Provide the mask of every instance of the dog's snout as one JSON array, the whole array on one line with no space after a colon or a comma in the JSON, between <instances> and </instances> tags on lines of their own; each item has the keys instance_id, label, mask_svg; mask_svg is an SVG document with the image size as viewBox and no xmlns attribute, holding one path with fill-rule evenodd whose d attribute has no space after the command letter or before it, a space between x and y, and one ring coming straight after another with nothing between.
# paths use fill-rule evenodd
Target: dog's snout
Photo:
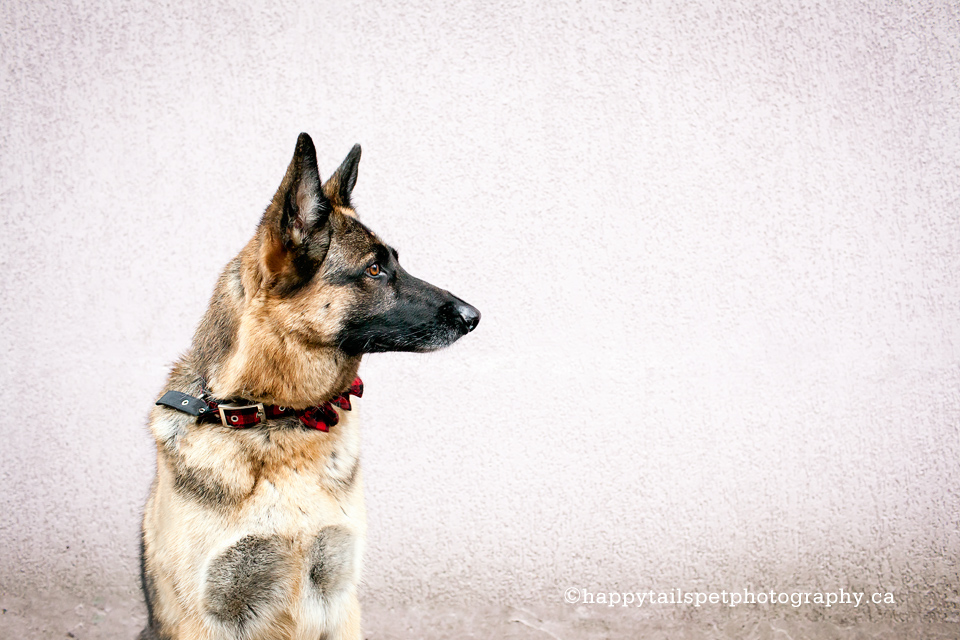
<instances>
[{"instance_id":1,"label":"dog's snout","mask_svg":"<svg viewBox=\"0 0 960 640\"><path fill-rule=\"evenodd\" d=\"M458 299L456 303L456 310L460 318L466 329L466 332L470 332L475 329L479 322L481 315L478 309Z\"/></svg>"}]
</instances>

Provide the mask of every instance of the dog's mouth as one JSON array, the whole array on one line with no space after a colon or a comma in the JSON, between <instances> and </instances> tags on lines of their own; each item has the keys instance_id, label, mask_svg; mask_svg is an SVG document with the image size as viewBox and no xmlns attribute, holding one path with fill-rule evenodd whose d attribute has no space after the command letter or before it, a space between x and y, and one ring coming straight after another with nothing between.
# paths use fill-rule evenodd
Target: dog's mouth
<instances>
[{"instance_id":1,"label":"dog's mouth","mask_svg":"<svg viewBox=\"0 0 960 640\"><path fill-rule=\"evenodd\" d=\"M361 323L357 323L345 328L339 342L341 349L349 355L392 351L409 352L431 352L447 347L477 327L481 314L476 308L453 296L427 315L424 309L372 317Z\"/></svg>"},{"instance_id":2,"label":"dog's mouth","mask_svg":"<svg viewBox=\"0 0 960 640\"><path fill-rule=\"evenodd\" d=\"M465 324L460 327L434 331L426 340L411 340L411 351L419 352L423 353L436 351L451 345L465 335L475 328L479 320L477 320L469 324Z\"/></svg>"},{"instance_id":3,"label":"dog's mouth","mask_svg":"<svg viewBox=\"0 0 960 640\"><path fill-rule=\"evenodd\" d=\"M479 323L481 315L478 309L454 296L449 296L453 299L443 304L437 314L436 320L412 330L399 341L406 346L397 350L408 350L418 352L432 352L451 345L459 339L474 330Z\"/></svg>"}]
</instances>

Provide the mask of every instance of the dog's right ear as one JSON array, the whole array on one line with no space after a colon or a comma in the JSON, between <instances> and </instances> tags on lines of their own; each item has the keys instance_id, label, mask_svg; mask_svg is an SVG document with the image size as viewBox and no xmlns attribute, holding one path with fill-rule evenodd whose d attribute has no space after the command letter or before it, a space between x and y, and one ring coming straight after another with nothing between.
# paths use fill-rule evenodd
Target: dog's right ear
<instances>
[{"instance_id":1,"label":"dog's right ear","mask_svg":"<svg viewBox=\"0 0 960 640\"><path fill-rule=\"evenodd\" d=\"M322 187L325 194L335 206L352 208L351 195L358 179L358 165L361 154L361 146L355 143L340 166Z\"/></svg>"},{"instance_id":2,"label":"dog's right ear","mask_svg":"<svg viewBox=\"0 0 960 640\"><path fill-rule=\"evenodd\" d=\"M305 279L309 279L326 254L330 239L328 223L332 205L322 191L314 143L308 134L300 133L295 151L282 182L261 221L262 241L260 255L267 286L290 290L294 289Z\"/></svg>"}]
</instances>

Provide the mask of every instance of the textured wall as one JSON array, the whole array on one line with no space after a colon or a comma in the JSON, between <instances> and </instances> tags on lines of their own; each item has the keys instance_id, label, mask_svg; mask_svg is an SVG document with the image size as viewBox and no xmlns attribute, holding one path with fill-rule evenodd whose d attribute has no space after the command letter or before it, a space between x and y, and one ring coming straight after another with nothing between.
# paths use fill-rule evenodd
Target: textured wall
<instances>
[{"instance_id":1,"label":"textured wall","mask_svg":"<svg viewBox=\"0 0 960 640\"><path fill-rule=\"evenodd\" d=\"M138 517L152 475L153 453L144 420L171 361L187 346L220 269L244 244L285 169L299 130L313 134L327 176L355 141L364 146L356 198L362 218L400 250L407 269L456 293L483 310L480 329L444 353L372 356L364 364L365 463L370 523L365 599L370 637L590 638L695 634L767 637L780 627L796 637L837 637L851 630L949 637L960 615L960 16L956 3L905 2L501 3L195 3L0 2L0 235L2 386L0 465L0 637L122 637L143 620L135 584ZM617 608L563 604L564 588L598 591L845 590L895 593L896 605Z\"/></svg>"}]
</instances>

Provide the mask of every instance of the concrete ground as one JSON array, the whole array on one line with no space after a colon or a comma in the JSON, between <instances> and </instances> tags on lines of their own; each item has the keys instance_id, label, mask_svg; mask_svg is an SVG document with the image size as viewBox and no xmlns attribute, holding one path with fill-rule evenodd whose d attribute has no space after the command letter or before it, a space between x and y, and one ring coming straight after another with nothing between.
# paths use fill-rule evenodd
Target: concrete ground
<instances>
[{"instance_id":1,"label":"concrete ground","mask_svg":"<svg viewBox=\"0 0 960 640\"><path fill-rule=\"evenodd\" d=\"M769 618L766 612L748 608L702 610L697 616L665 614L662 610L615 609L593 609L555 604L546 606L387 606L373 602L366 604L364 615L365 638L372 640L494 639L502 640L600 640L619 638L686 640L728 639L751 640L944 640L960 637L960 624L954 622L884 619L861 621L825 619L815 611L777 613ZM51 593L24 598L0 594L0 638L7 640L41 640L69 638L80 640L110 640L136 637L143 623L145 613L137 593L117 593L84 600L65 593Z\"/></svg>"}]
</instances>

